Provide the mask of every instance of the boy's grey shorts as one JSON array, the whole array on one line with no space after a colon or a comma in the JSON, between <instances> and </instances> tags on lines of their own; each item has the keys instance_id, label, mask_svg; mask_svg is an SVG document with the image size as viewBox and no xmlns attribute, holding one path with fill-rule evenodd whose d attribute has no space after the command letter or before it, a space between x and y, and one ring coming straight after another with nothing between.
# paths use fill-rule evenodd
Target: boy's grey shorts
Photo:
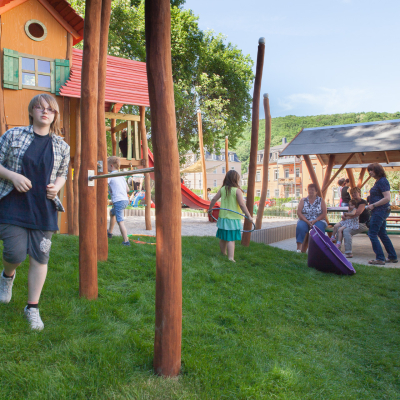
<instances>
[{"instance_id":1,"label":"boy's grey shorts","mask_svg":"<svg viewBox=\"0 0 400 400\"><path fill-rule=\"evenodd\" d=\"M23 262L28 254L34 259L41 264L48 264L49 256L51 245L51 239L54 232L52 231L44 231L35 229L31 229L9 224L0 224L0 240L2 240L4 248L3 253L3 259L9 263L16 264Z\"/></svg>"}]
</instances>

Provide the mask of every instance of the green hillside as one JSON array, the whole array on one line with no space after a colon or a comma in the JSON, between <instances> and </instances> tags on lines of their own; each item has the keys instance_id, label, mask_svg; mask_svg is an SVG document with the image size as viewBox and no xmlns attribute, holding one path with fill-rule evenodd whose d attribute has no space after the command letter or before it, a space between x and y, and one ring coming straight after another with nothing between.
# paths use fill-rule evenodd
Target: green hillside
<instances>
[{"instance_id":1,"label":"green hillside","mask_svg":"<svg viewBox=\"0 0 400 400\"><path fill-rule=\"evenodd\" d=\"M340 125L357 123L375 121L379 121L396 119L400 119L400 112L392 113L386 113L368 112L366 113L349 113L343 114L323 115L299 117L291 115L283 117L272 118L272 135L271 146L275 146L282 143L282 138L286 137L289 143L302 128L308 128L324 126ZM236 150L238 156L242 163L242 172L246 172L248 167L250 149L251 127L251 122L246 128L243 139L239 141ZM260 120L259 135L259 141L258 148L263 150L265 138L265 120Z\"/></svg>"}]
</instances>

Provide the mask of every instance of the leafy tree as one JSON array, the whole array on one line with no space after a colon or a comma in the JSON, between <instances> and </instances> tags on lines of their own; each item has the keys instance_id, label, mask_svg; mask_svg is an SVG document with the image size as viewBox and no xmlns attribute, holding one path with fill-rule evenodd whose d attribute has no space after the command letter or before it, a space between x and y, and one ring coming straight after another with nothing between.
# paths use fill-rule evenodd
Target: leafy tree
<instances>
[{"instance_id":1,"label":"leafy tree","mask_svg":"<svg viewBox=\"0 0 400 400\"><path fill-rule=\"evenodd\" d=\"M183 156L189 150L198 152L198 138L197 109L202 110L203 140L209 151L219 151L225 136L229 137L230 145L235 146L250 118L251 97L249 93L253 77L252 69L253 63L249 56L244 56L241 51L230 43L226 43L226 38L211 31L203 32L198 27L198 18L189 10L182 9L185 0L171 0L171 51L179 153ZM142 61L146 61L145 45L144 2L139 0L113 0L112 5L109 40L109 54L120 57ZM84 13L84 1L74 0L71 5L80 13Z\"/></svg>"}]
</instances>

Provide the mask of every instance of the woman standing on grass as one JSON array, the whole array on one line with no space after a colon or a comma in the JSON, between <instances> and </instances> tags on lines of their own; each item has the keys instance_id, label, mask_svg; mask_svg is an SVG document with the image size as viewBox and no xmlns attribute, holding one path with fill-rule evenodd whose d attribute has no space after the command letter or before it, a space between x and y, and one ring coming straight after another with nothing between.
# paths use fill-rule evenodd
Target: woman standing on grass
<instances>
[{"instance_id":1,"label":"woman standing on grass","mask_svg":"<svg viewBox=\"0 0 400 400\"><path fill-rule=\"evenodd\" d=\"M3 271L0 277L0 302L9 303L12 296L12 288L16 275L16 269L25 259L28 253L30 261L28 276L28 300L24 312L32 329L41 330L45 327L39 315L38 304L41 292L46 278L52 235L57 229L57 211L65 211L57 195L65 183L67 175L70 155L70 149L60 136L58 104L52 96L47 94L40 94L33 98L28 107L30 125L26 127L18 127L8 130L0 139L0 238L3 242Z\"/></svg>"},{"instance_id":2,"label":"woman standing on grass","mask_svg":"<svg viewBox=\"0 0 400 400\"><path fill-rule=\"evenodd\" d=\"M365 208L371 210L371 218L370 218L368 235L372 244L372 248L376 255L376 260L369 260L369 264L378 265L385 265L385 262L392 263L397 263L398 261L396 253L392 243L386 232L386 220L390 213L390 185L383 168L379 163L372 163L367 168L370 176L376 180L375 184L370 191L370 198L369 205ZM386 260L380 243L378 237L380 238L388 254L388 258Z\"/></svg>"},{"instance_id":3,"label":"woman standing on grass","mask_svg":"<svg viewBox=\"0 0 400 400\"><path fill-rule=\"evenodd\" d=\"M208 212L211 213L217 201L221 198L221 208L225 208L234 211L238 212L242 211L251 222L253 220L245 204L241 188L239 187L240 176L234 169L227 172L221 188L211 201ZM238 214L223 210L220 210L217 225L218 228L216 236L220 239L220 249L222 254L227 255L229 260L235 262L234 258L235 240L241 240L241 223L242 217Z\"/></svg>"},{"instance_id":4,"label":"woman standing on grass","mask_svg":"<svg viewBox=\"0 0 400 400\"><path fill-rule=\"evenodd\" d=\"M326 222L327 210L325 202L321 197L317 196L317 188L315 184L308 184L308 196L300 201L298 208L297 213L299 219L296 228L296 232L297 252L300 253L305 237L314 224L315 225L324 232L326 228L327 224Z\"/></svg>"}]
</instances>

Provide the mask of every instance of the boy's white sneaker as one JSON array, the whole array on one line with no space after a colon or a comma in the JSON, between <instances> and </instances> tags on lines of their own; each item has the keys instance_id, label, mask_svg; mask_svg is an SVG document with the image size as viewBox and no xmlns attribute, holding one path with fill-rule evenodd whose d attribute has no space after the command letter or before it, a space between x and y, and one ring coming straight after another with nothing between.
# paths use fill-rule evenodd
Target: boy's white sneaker
<instances>
[{"instance_id":1,"label":"boy's white sneaker","mask_svg":"<svg viewBox=\"0 0 400 400\"><path fill-rule=\"evenodd\" d=\"M38 308L32 308L28 309L26 305L24 311L25 317L26 317L31 326L32 331L33 330L39 330L39 331L43 330L44 326L44 325L40 317L39 310Z\"/></svg>"},{"instance_id":2,"label":"boy's white sneaker","mask_svg":"<svg viewBox=\"0 0 400 400\"><path fill-rule=\"evenodd\" d=\"M16 275L15 271L13 277L9 278L4 277L4 270L1 274L0 279L0 302L3 303L9 303L11 299L12 295L12 289L13 283Z\"/></svg>"}]
</instances>

